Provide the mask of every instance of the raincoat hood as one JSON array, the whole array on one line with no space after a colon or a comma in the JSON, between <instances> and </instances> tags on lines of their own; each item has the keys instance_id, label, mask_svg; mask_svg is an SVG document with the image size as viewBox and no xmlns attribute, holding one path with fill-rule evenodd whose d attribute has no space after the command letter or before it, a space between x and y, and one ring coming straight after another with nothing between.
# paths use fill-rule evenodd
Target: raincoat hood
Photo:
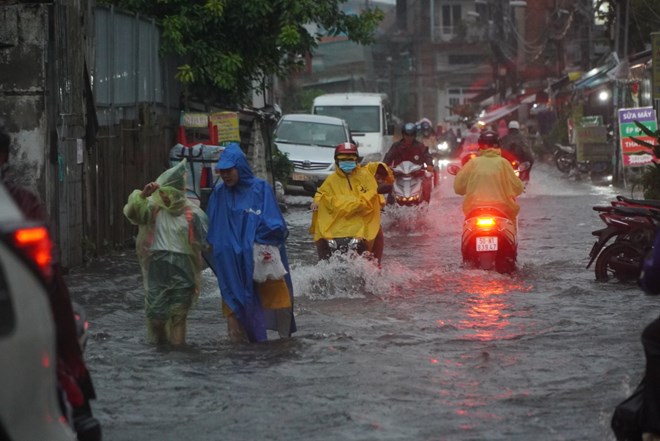
<instances>
[{"instance_id":1,"label":"raincoat hood","mask_svg":"<svg viewBox=\"0 0 660 441\"><path fill-rule=\"evenodd\" d=\"M516 176L510 163L500 155L500 149L489 148L482 151L480 155L466 163L456 176L454 180L454 189L457 194L465 196L463 203L463 211L466 216L477 208L487 206L499 209L511 219L515 219L519 211L519 207L516 201L516 197L521 194L524 189L522 181Z\"/></svg>"},{"instance_id":2,"label":"raincoat hood","mask_svg":"<svg viewBox=\"0 0 660 441\"><path fill-rule=\"evenodd\" d=\"M183 211L186 204L185 189L187 160L185 158L175 166L162 173L155 181L161 186L151 197L152 201L161 209L167 211L174 216L180 215ZM161 197L161 192L165 194L170 200L169 206Z\"/></svg>"},{"instance_id":3,"label":"raincoat hood","mask_svg":"<svg viewBox=\"0 0 660 441\"><path fill-rule=\"evenodd\" d=\"M491 148L482 149L478 150L478 155L481 156L493 157L494 156L501 156L501 149L499 148L495 148L491 147Z\"/></svg>"},{"instance_id":4,"label":"raincoat hood","mask_svg":"<svg viewBox=\"0 0 660 441\"><path fill-rule=\"evenodd\" d=\"M368 171L375 176L379 166L382 166L385 170L387 174L385 178L384 177L384 182L388 184L393 184L395 180L394 174L391 168L386 165L385 163L381 162L370 162L365 165Z\"/></svg>"},{"instance_id":5,"label":"raincoat hood","mask_svg":"<svg viewBox=\"0 0 660 441\"><path fill-rule=\"evenodd\" d=\"M238 169L239 179L238 186L249 186L254 178L254 175L249 165L247 158L240 147L240 145L236 143L230 143L222 152L219 160L215 168L219 170L234 168Z\"/></svg>"}]
</instances>

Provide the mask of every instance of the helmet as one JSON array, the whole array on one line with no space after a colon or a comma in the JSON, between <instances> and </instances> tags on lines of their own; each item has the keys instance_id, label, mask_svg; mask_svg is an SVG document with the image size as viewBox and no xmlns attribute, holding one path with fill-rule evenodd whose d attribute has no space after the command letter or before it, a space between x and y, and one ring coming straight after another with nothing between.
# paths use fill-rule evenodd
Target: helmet
<instances>
[{"instance_id":1,"label":"helmet","mask_svg":"<svg viewBox=\"0 0 660 441\"><path fill-rule=\"evenodd\" d=\"M412 135L416 135L416 127L415 123L409 122L405 123L402 129L402 134Z\"/></svg>"},{"instance_id":2,"label":"helmet","mask_svg":"<svg viewBox=\"0 0 660 441\"><path fill-rule=\"evenodd\" d=\"M335 159L339 154L352 155L359 156L357 148L358 147L354 144L349 142L345 142L341 144L339 144L335 149L334 155Z\"/></svg>"},{"instance_id":3,"label":"helmet","mask_svg":"<svg viewBox=\"0 0 660 441\"><path fill-rule=\"evenodd\" d=\"M427 120L423 120L420 125L420 130L424 136L429 136L432 132L432 128L431 123Z\"/></svg>"},{"instance_id":4,"label":"helmet","mask_svg":"<svg viewBox=\"0 0 660 441\"><path fill-rule=\"evenodd\" d=\"M489 130L482 132L478 139L478 143L479 149L485 149L489 148L500 147L499 141L499 137L496 131Z\"/></svg>"},{"instance_id":5,"label":"helmet","mask_svg":"<svg viewBox=\"0 0 660 441\"><path fill-rule=\"evenodd\" d=\"M508 127L510 129L520 129L520 126L518 121L513 120L509 122Z\"/></svg>"}]
</instances>

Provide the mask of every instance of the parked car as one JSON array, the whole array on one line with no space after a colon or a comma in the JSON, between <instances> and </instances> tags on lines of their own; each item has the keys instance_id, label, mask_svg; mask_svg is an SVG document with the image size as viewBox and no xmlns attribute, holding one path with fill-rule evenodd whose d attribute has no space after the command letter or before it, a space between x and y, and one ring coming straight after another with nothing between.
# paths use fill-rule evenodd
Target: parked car
<instances>
[{"instance_id":1,"label":"parked car","mask_svg":"<svg viewBox=\"0 0 660 441\"><path fill-rule=\"evenodd\" d=\"M50 440L55 441L76 441L76 436L62 414L58 399L57 364L55 329L48 291L47 282L51 276L51 241L44 225L26 220L4 185L0 181L0 354L0 439L12 441Z\"/></svg>"},{"instance_id":2,"label":"parked car","mask_svg":"<svg viewBox=\"0 0 660 441\"><path fill-rule=\"evenodd\" d=\"M300 187L309 192L315 192L317 187L321 185L327 176L334 172L334 150L337 145L350 141L351 137L347 123L343 119L328 116L305 114L287 114L282 116L275 130L274 140L279 150L287 155L294 167L287 186L289 190L293 187Z\"/></svg>"}]
</instances>

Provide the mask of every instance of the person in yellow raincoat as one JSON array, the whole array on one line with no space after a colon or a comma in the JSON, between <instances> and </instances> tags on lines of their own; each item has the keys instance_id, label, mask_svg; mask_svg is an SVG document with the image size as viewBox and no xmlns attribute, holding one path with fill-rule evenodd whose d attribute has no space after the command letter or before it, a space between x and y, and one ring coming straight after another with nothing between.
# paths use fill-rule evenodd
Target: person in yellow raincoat
<instances>
[{"instance_id":1,"label":"person in yellow raincoat","mask_svg":"<svg viewBox=\"0 0 660 441\"><path fill-rule=\"evenodd\" d=\"M327 240L347 237L364 239L367 243L367 248L379 262L382 255L382 245L374 247L374 243L381 230L380 221L381 196L378 192L378 185L374 176L367 168L363 168L358 164L359 158L357 147L351 143L343 143L336 147L334 156L336 165L336 169L334 173L327 177L323 184L318 188L310 207L313 212L310 230L316 245L319 258L323 259L328 256ZM381 254L377 256L374 251Z\"/></svg>"},{"instance_id":2,"label":"person in yellow raincoat","mask_svg":"<svg viewBox=\"0 0 660 441\"><path fill-rule=\"evenodd\" d=\"M477 208L484 207L492 207L499 210L510 219L515 222L520 208L515 199L524 191L524 185L515 173L510 163L501 156L498 135L493 131L486 131L480 135L478 142L478 156L470 160L466 164L455 176L454 187L456 194L465 196L462 208L466 217Z\"/></svg>"},{"instance_id":3,"label":"person in yellow raincoat","mask_svg":"<svg viewBox=\"0 0 660 441\"><path fill-rule=\"evenodd\" d=\"M155 182L148 182L142 190L135 190L130 194L123 212L128 220L139 227L136 243L136 249L142 270L145 290L145 313L147 320L148 339L150 343L159 344L167 343L176 346L185 345L187 316L190 308L199 295L202 265L201 251L206 244L208 222L206 214L198 207L185 197L186 158L178 164L162 173Z\"/></svg>"}]
</instances>

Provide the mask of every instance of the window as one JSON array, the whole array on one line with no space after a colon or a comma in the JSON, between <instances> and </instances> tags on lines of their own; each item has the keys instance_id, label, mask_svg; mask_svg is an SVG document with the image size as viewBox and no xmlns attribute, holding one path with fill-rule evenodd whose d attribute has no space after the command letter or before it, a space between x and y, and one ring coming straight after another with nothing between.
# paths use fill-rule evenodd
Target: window
<instances>
[{"instance_id":1,"label":"window","mask_svg":"<svg viewBox=\"0 0 660 441\"><path fill-rule=\"evenodd\" d=\"M452 35L456 34L461 21L461 6L457 4L451 4L447 5L443 5L441 11L442 33L446 35Z\"/></svg>"}]
</instances>

